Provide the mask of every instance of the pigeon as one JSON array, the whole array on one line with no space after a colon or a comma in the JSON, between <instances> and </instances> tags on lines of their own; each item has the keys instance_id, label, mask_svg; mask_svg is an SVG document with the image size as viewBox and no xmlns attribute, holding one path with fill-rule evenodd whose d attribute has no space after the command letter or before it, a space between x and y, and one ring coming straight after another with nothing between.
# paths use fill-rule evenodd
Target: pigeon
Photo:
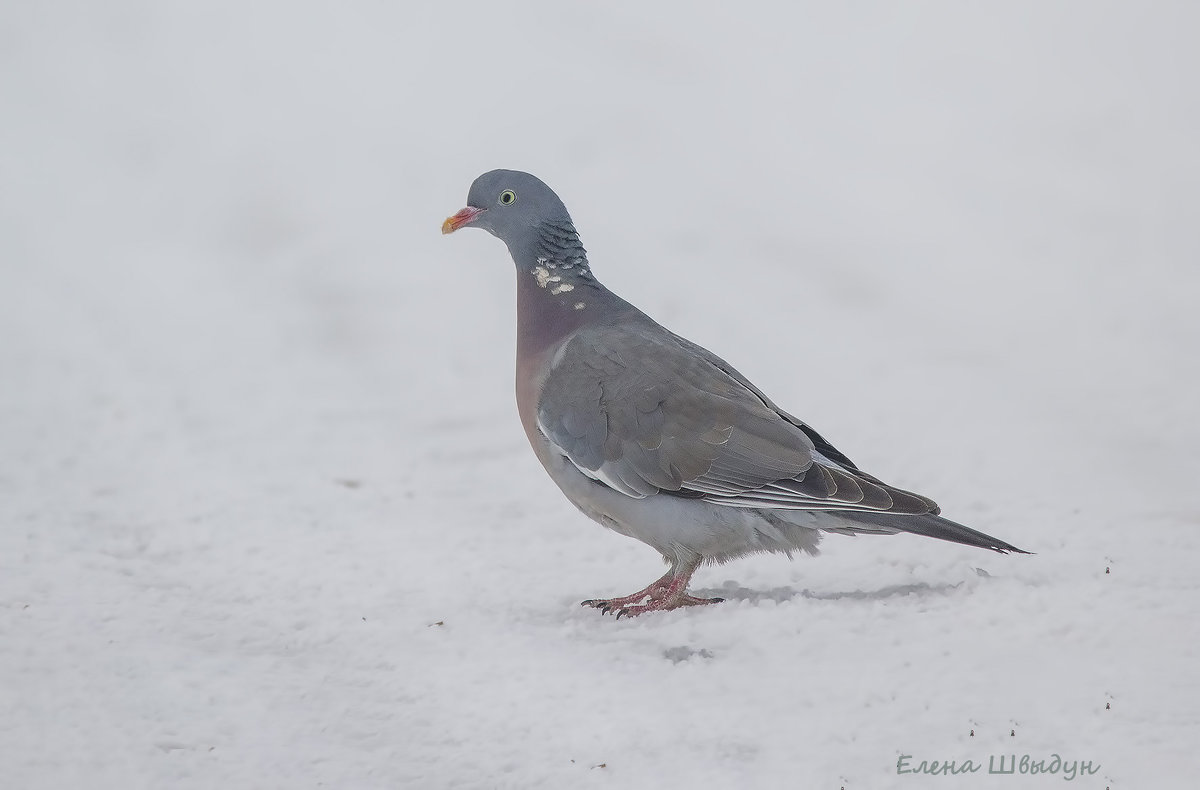
<instances>
[{"instance_id":1,"label":"pigeon","mask_svg":"<svg viewBox=\"0 0 1200 790\"><path fill-rule=\"evenodd\" d=\"M466 207L444 220L444 235L467 227L484 229L505 242L517 269L516 401L522 425L536 456L566 497L584 514L604 526L655 548L669 565L667 573L643 589L623 597L585 600L582 604L621 617L715 603L723 599L691 596L687 587L697 567L759 552L816 554L822 534L915 534L1006 553L1027 553L1003 541L939 516L940 508L931 498L891 486L861 469L808 424L782 410L724 359L668 330L600 283L592 272L587 254L564 203L543 181L525 172L495 169L478 177L470 187Z\"/></svg>"}]
</instances>

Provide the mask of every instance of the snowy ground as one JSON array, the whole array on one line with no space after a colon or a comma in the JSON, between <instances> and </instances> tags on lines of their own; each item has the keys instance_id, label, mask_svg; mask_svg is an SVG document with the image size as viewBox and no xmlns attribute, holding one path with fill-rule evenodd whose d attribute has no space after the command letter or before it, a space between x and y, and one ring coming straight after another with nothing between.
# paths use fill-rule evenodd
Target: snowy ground
<instances>
[{"instance_id":1,"label":"snowy ground","mask_svg":"<svg viewBox=\"0 0 1200 790\"><path fill-rule=\"evenodd\" d=\"M1090 762L1101 767L1072 786L1183 789L1200 776L1198 398L1200 147L1196 5L1167 3L811 4L468 3L5 3L0 10L0 773L7 788L929 788L1062 787L1062 776L989 775L989 756ZM496 167L524 168L545 177L571 207L600 278L665 323L722 355L876 475L935 496L948 515L1037 553L1007 557L913 537L827 538L821 559L752 558L700 571L695 584L727 604L618 622L577 606L582 598L631 592L662 572L654 552L591 524L562 499L528 451L512 405L512 269L502 244L482 233L438 234L478 173ZM981 764L980 772L936 779L896 773L900 756Z\"/></svg>"}]
</instances>

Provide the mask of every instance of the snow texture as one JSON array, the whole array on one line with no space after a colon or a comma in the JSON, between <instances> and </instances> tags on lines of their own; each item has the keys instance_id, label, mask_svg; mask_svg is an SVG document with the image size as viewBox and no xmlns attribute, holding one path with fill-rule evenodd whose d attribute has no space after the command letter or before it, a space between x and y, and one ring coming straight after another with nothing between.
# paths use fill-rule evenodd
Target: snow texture
<instances>
[{"instance_id":1,"label":"snow texture","mask_svg":"<svg viewBox=\"0 0 1200 790\"><path fill-rule=\"evenodd\" d=\"M1199 423L1200 104L1195 3L605 3L155 2L9 2L0 7L0 770L5 788L1025 788L1062 786L1062 775L989 774L989 756L1092 762L1079 787L1192 788L1200 775ZM570 206L599 278L671 328L720 354L875 475L935 497L950 517L1037 553L1010 557L915 537L826 537L821 558L753 557L699 571L694 587L727 603L617 622L577 603L639 589L663 571L653 551L588 522L560 496L528 450L512 405L513 270L502 244L483 233L438 234L478 173L497 167L527 169L549 182ZM897 772L906 763L974 760L982 771L937 779Z\"/></svg>"}]
</instances>

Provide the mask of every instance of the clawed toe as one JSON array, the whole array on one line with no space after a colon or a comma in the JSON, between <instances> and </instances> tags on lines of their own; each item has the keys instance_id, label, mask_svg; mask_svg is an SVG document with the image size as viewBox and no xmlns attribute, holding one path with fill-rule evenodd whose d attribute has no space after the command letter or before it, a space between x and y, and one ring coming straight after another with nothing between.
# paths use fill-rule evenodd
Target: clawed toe
<instances>
[{"instance_id":1,"label":"clawed toe","mask_svg":"<svg viewBox=\"0 0 1200 790\"><path fill-rule=\"evenodd\" d=\"M720 603L724 602L724 598L717 597L711 598L702 598L688 595L684 595L680 604L682 606L693 606Z\"/></svg>"},{"instance_id":2,"label":"clawed toe","mask_svg":"<svg viewBox=\"0 0 1200 790\"><path fill-rule=\"evenodd\" d=\"M599 609L603 614L615 614L616 618L631 617L654 611L670 611L678 608L713 604L723 602L723 598L703 598L684 594L682 587L668 587L667 589L648 595L644 594L612 599L591 599L581 602L582 606Z\"/></svg>"},{"instance_id":3,"label":"clawed toe","mask_svg":"<svg viewBox=\"0 0 1200 790\"><path fill-rule=\"evenodd\" d=\"M592 599L581 602L581 605L597 609L603 614L611 614L615 613L618 620L624 614L628 615L630 609L635 607L645 596L641 598L631 601L623 599Z\"/></svg>"},{"instance_id":4,"label":"clawed toe","mask_svg":"<svg viewBox=\"0 0 1200 790\"><path fill-rule=\"evenodd\" d=\"M630 617L653 611L670 611L679 608L719 603L725 599L719 598L701 598L688 595L682 595L675 597L665 597L659 600L651 600L643 604L622 607L617 614L617 619L623 616Z\"/></svg>"},{"instance_id":5,"label":"clawed toe","mask_svg":"<svg viewBox=\"0 0 1200 790\"><path fill-rule=\"evenodd\" d=\"M581 606L599 609L602 613L606 614L624 609L634 604L638 604L648 596L645 594L635 596L628 596L620 598L610 599L590 599L581 602Z\"/></svg>"},{"instance_id":6,"label":"clawed toe","mask_svg":"<svg viewBox=\"0 0 1200 790\"><path fill-rule=\"evenodd\" d=\"M688 595L686 591L689 581L700 561L696 559L688 562L673 562L671 571L644 589L627 596L610 599L591 599L580 602L582 606L599 609L603 614L615 613L617 619L624 617L633 617L650 611L669 611L680 607L705 605L723 602L723 598L704 598Z\"/></svg>"}]
</instances>

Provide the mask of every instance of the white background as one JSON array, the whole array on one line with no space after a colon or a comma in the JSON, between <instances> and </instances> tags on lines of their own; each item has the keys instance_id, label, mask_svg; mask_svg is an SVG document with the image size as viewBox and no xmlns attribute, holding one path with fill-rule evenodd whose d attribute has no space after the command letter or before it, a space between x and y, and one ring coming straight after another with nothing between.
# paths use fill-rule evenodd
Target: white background
<instances>
[{"instance_id":1,"label":"white background","mask_svg":"<svg viewBox=\"0 0 1200 790\"><path fill-rule=\"evenodd\" d=\"M10 2L0 7L0 775L10 788L512 787L1019 788L1062 786L1060 776L988 775L990 754L1089 760L1101 768L1076 787L1187 788L1200 776L1198 419L1200 165L1199 14L1189 3L661 3ZM1010 557L915 537L827 537L822 558L752 557L698 572L694 585L726 604L614 622L577 601L638 590L663 571L655 552L586 521L560 495L529 453L512 405L513 268L501 243L481 232L438 234L477 174L496 167L527 169L552 184L571 209L600 279L668 326L717 352L878 477L934 496L949 516L1036 553ZM898 757L981 762L980 773L939 779L896 775Z\"/></svg>"}]
</instances>

